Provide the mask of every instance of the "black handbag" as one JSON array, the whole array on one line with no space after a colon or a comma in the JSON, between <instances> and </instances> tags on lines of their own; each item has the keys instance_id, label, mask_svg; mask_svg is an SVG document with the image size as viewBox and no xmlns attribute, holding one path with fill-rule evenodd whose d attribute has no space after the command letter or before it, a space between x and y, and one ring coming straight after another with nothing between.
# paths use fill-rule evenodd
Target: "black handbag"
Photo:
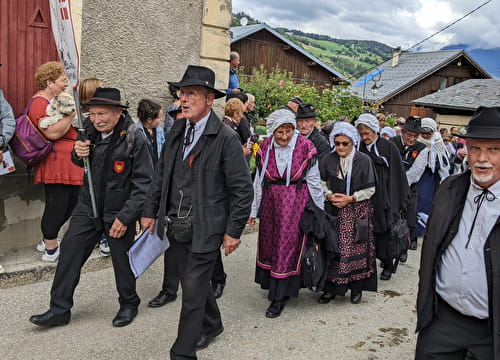
<instances>
[{"instance_id":1,"label":"black handbag","mask_svg":"<svg viewBox=\"0 0 500 360\"><path fill-rule=\"evenodd\" d=\"M407 223L407 219L398 218L394 223L391 230L391 235L389 251L389 257L393 259L398 259L403 254L407 252L410 241L410 232Z\"/></svg>"},{"instance_id":2,"label":"black handbag","mask_svg":"<svg viewBox=\"0 0 500 360\"><path fill-rule=\"evenodd\" d=\"M313 291L321 291L325 286L327 274L327 261L325 252L320 244L315 237L309 237L307 240L306 248L303 255L302 262L302 267L301 271L303 284Z\"/></svg>"},{"instance_id":3,"label":"black handbag","mask_svg":"<svg viewBox=\"0 0 500 360\"><path fill-rule=\"evenodd\" d=\"M168 217L168 229L172 234L174 238L177 242L184 243L188 243L192 241L193 232L192 221L192 216L188 216L180 218Z\"/></svg>"}]
</instances>

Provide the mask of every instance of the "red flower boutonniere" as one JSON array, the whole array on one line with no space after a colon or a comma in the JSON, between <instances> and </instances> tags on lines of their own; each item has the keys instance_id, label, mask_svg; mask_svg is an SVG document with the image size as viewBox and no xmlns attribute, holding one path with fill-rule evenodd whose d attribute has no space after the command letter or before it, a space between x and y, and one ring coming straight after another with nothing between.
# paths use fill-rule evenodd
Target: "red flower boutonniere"
<instances>
[{"instance_id":1,"label":"red flower boutonniere","mask_svg":"<svg viewBox=\"0 0 500 360\"><path fill-rule=\"evenodd\" d=\"M417 155L418 157L419 152L415 150L413 151L412 151L411 155L412 159L416 159Z\"/></svg>"},{"instance_id":2,"label":"red flower boutonniere","mask_svg":"<svg viewBox=\"0 0 500 360\"><path fill-rule=\"evenodd\" d=\"M189 166L191 169L192 165L193 161L194 161L195 157L194 155L190 155L189 160Z\"/></svg>"}]
</instances>

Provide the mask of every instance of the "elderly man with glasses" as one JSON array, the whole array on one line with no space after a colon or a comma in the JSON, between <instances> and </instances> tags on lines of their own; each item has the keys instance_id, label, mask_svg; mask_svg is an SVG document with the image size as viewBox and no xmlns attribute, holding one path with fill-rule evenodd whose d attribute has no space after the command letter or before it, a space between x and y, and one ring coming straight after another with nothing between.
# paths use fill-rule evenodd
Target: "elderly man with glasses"
<instances>
[{"instance_id":1,"label":"elderly man with glasses","mask_svg":"<svg viewBox=\"0 0 500 360\"><path fill-rule=\"evenodd\" d=\"M410 187L410 196L407 208L407 220L410 234L414 233L417 223L416 211L418 183L425 169L428 151L425 145L417 141L419 134L426 132L421 128L421 118L410 116L406 120L402 127L402 134L390 139L397 147L401 155L406 172L408 183ZM417 250L417 238L412 237L410 242L409 249L413 250ZM403 255L401 261L406 261L406 255Z\"/></svg>"},{"instance_id":2,"label":"elderly man with glasses","mask_svg":"<svg viewBox=\"0 0 500 360\"><path fill-rule=\"evenodd\" d=\"M158 218L158 233L161 237L166 229L171 245L171 250L177 259L183 295L177 338L170 351L170 359L196 359L196 350L205 348L224 330L219 309L210 282L212 272L222 244L226 256L236 250L240 243L239 239L249 217L253 194L251 179L238 135L221 121L211 109L214 99L224 97L224 93L214 88L215 74L210 68L189 65L181 81L170 83L178 88L184 120L174 122L158 163L152 185L143 210L142 227L152 232L156 218Z\"/></svg>"}]
</instances>

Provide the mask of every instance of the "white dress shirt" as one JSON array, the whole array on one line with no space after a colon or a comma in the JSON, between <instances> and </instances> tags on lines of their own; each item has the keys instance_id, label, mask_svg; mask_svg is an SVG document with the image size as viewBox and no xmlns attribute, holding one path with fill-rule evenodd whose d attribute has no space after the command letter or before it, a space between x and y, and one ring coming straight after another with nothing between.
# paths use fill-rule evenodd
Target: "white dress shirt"
<instances>
[{"instance_id":1,"label":"white dress shirt","mask_svg":"<svg viewBox=\"0 0 500 360\"><path fill-rule=\"evenodd\" d=\"M196 123L195 124L193 141L191 144L184 147L183 158L184 161L188 155L197 143L203 133L207 123L209 117L211 113L211 110L206 116ZM190 122L187 118L186 121L186 128L184 136L184 139L187 134L188 130L190 126Z\"/></svg>"},{"instance_id":2,"label":"white dress shirt","mask_svg":"<svg viewBox=\"0 0 500 360\"><path fill-rule=\"evenodd\" d=\"M477 209L477 197L483 192L483 188L479 187L471 178L471 184L468 191L459 227L458 233L444 252L438 270L436 280L436 291L448 304L464 315L472 316L481 319L489 318L488 303L488 290L484 254L484 247L487 239L500 213L500 181L489 187L490 194L484 200L479 208L473 230L469 239L469 235ZM492 201L492 193L495 197Z\"/></svg>"}]
</instances>

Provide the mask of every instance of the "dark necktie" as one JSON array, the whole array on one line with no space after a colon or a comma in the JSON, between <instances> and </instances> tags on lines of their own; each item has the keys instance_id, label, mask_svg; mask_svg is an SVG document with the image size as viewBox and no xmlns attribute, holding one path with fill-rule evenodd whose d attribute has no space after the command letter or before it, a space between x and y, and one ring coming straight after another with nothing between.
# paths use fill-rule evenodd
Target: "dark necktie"
<instances>
[{"instance_id":1,"label":"dark necktie","mask_svg":"<svg viewBox=\"0 0 500 360\"><path fill-rule=\"evenodd\" d=\"M189 127L185 136L183 144L184 146L184 152L186 148L193 143L194 139L195 131L195 125L194 123L190 123Z\"/></svg>"},{"instance_id":2,"label":"dark necktie","mask_svg":"<svg viewBox=\"0 0 500 360\"><path fill-rule=\"evenodd\" d=\"M468 240L465 246L467 249L470 242L472 233L477 219L479 209L486 198L487 201L494 201L496 197L495 196L494 194L487 189L484 189L482 193L474 197L474 201L477 205L475 214L471 228L468 235Z\"/></svg>"}]
</instances>

